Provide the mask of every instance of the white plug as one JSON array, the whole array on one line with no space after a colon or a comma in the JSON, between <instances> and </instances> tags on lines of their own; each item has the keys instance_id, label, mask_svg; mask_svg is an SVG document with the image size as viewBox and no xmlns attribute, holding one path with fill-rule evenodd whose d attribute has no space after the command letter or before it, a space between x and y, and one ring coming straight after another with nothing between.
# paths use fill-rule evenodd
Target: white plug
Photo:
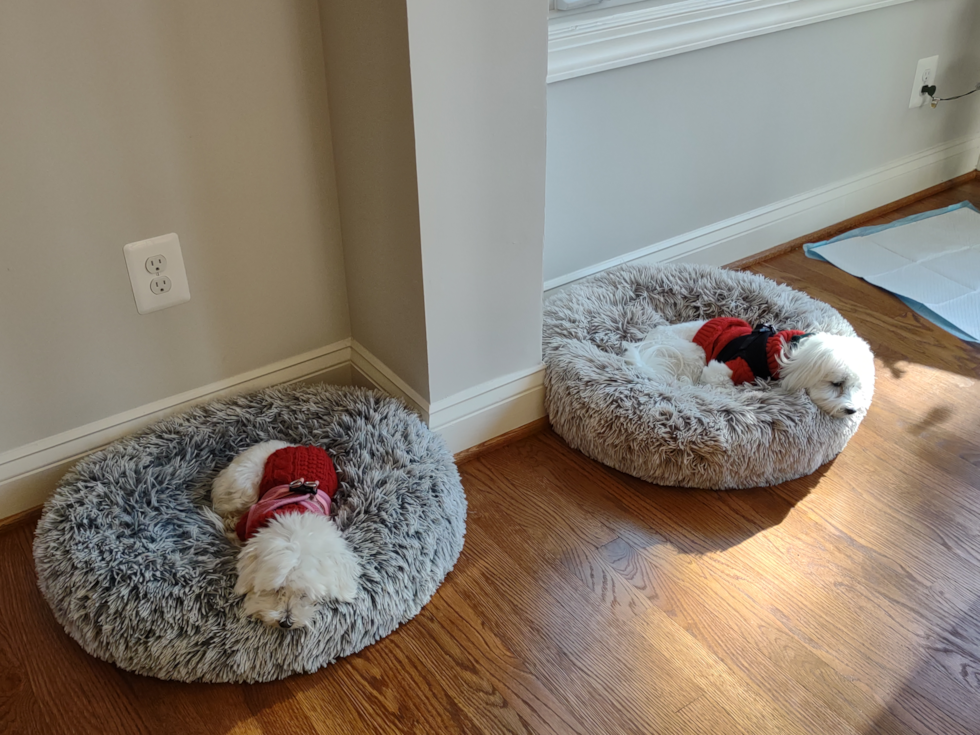
<instances>
[{"instance_id":1,"label":"white plug","mask_svg":"<svg viewBox=\"0 0 980 735\"><path fill-rule=\"evenodd\" d=\"M909 109L922 107L928 96L922 93L922 87L934 84L935 79L938 66L939 56L935 56L918 60L909 103Z\"/></svg>"}]
</instances>

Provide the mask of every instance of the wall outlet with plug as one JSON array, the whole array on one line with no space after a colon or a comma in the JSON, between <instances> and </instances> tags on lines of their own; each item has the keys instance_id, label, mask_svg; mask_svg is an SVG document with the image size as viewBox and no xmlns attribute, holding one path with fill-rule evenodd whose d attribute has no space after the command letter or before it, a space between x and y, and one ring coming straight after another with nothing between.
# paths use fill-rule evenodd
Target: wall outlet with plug
<instances>
[{"instance_id":1,"label":"wall outlet with plug","mask_svg":"<svg viewBox=\"0 0 980 735\"><path fill-rule=\"evenodd\" d=\"M138 312L143 315L176 305L190 300L189 286L180 248L178 236L173 233L145 240L131 243L124 246L125 257Z\"/></svg>"},{"instance_id":2,"label":"wall outlet with plug","mask_svg":"<svg viewBox=\"0 0 980 735\"><path fill-rule=\"evenodd\" d=\"M914 79L913 80L912 90L909 105L909 109L922 107L929 98L922 91L922 87L935 85L935 81L939 58L938 56L932 56L918 61Z\"/></svg>"}]
</instances>

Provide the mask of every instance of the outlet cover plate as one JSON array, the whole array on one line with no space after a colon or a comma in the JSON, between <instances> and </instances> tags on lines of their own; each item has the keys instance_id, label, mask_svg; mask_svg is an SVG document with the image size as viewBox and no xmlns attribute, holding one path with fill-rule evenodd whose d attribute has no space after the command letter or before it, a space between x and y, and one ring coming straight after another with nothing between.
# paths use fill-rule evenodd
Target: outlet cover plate
<instances>
[{"instance_id":1,"label":"outlet cover plate","mask_svg":"<svg viewBox=\"0 0 980 735\"><path fill-rule=\"evenodd\" d=\"M143 315L173 306L190 300L189 285L182 257L178 236L173 233L127 244L123 247L138 312ZM166 267L158 274L152 274L148 272L146 265L148 258L158 255L165 256ZM167 292L156 294L151 290L151 281L162 276L167 276L173 285Z\"/></svg>"},{"instance_id":2,"label":"outlet cover plate","mask_svg":"<svg viewBox=\"0 0 980 735\"><path fill-rule=\"evenodd\" d=\"M937 55L919 60L916 70L913 82L909 106L910 109L922 107L927 100L927 96L921 93L921 88L926 85L935 84L936 74L938 66L939 56Z\"/></svg>"}]
</instances>

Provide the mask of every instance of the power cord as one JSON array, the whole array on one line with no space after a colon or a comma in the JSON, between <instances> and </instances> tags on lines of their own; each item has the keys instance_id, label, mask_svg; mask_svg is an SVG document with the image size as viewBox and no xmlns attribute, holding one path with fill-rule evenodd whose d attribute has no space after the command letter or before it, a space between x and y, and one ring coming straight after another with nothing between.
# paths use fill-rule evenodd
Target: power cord
<instances>
[{"instance_id":1,"label":"power cord","mask_svg":"<svg viewBox=\"0 0 980 735\"><path fill-rule=\"evenodd\" d=\"M931 100L931 107L936 108L941 101L949 101L959 99L974 93L980 90L980 83L978 83L973 90L963 94L947 98L938 98L934 96L937 90L936 85L924 85L919 92L922 94L927 94Z\"/></svg>"}]
</instances>

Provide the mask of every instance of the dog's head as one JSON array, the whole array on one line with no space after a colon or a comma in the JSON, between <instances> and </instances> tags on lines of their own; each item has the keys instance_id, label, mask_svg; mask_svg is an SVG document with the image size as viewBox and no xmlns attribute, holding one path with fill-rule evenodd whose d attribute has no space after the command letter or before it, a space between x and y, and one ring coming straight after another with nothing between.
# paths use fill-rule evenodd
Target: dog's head
<instances>
[{"instance_id":1,"label":"dog's head","mask_svg":"<svg viewBox=\"0 0 980 735\"><path fill-rule=\"evenodd\" d=\"M779 358L781 386L788 391L805 390L815 405L829 415L838 418L865 412L869 408L873 392L875 372L873 355L867 343L860 338L823 333L817 333L805 337L794 343L787 344Z\"/></svg>"},{"instance_id":2,"label":"dog's head","mask_svg":"<svg viewBox=\"0 0 980 735\"><path fill-rule=\"evenodd\" d=\"M287 513L275 517L243 546L238 561L238 580L234 592L245 595L243 608L246 615L255 617L270 626L288 629L306 627L314 615L318 604L328 600L350 602L355 598L360 570L358 561L329 517L308 513Z\"/></svg>"}]
</instances>

